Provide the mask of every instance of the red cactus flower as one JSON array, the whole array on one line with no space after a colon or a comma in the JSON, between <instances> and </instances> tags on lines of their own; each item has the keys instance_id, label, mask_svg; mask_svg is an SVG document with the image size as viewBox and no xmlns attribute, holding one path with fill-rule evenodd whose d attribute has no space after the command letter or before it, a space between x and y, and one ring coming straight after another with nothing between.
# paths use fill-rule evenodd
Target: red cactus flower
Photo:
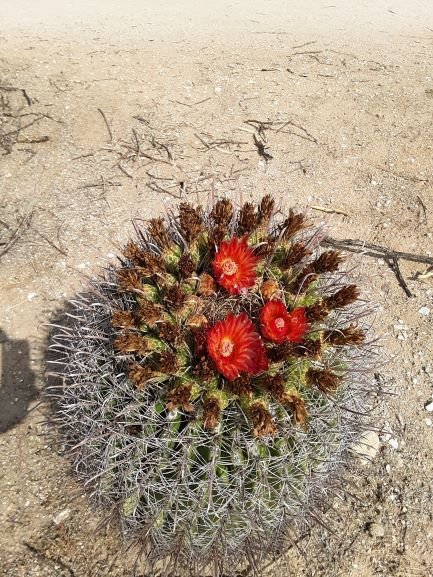
<instances>
[{"instance_id":1,"label":"red cactus flower","mask_svg":"<svg viewBox=\"0 0 433 577\"><path fill-rule=\"evenodd\" d=\"M272 341L279 343L286 341L297 342L301 341L308 327L308 323L305 313L305 307L300 307L295 309L289 313L282 301L275 300L267 302L260 313L260 317L261 329L263 336Z\"/></svg>"},{"instance_id":2,"label":"red cactus flower","mask_svg":"<svg viewBox=\"0 0 433 577\"><path fill-rule=\"evenodd\" d=\"M268 369L268 361L265 354L264 345L259 334L255 330L254 326L245 312L236 316L230 313L224 320L218 322L207 331L207 350L217 369L225 378L231 381L239 377L240 373L246 373L252 375L256 375Z\"/></svg>"},{"instance_id":3,"label":"red cactus flower","mask_svg":"<svg viewBox=\"0 0 433 577\"><path fill-rule=\"evenodd\" d=\"M246 236L241 239L234 237L229 241L222 241L217 249L217 253L212 263L213 272L217 282L231 294L235 295L240 293L242 289L248 288L254 285L256 277L255 267L261 258L254 255L253 249L248 246Z\"/></svg>"}]
</instances>

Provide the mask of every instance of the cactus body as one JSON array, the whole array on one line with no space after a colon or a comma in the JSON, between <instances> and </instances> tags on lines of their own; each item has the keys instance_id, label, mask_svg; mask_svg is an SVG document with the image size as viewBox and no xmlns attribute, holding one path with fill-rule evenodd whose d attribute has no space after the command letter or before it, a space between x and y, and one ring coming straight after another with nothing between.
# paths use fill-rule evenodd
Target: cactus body
<instances>
[{"instance_id":1,"label":"cactus body","mask_svg":"<svg viewBox=\"0 0 433 577\"><path fill-rule=\"evenodd\" d=\"M181 203L178 214L167 220L153 219L124 249L119 266L110 268L74 301L70 321L55 335L52 347L57 353L63 384L51 389L63 438L71 449L76 470L102 506L115 507L126 534L142 541L150 561L166 560L174 573L182 568L197 576L207 566L227 575L246 564L259 566L270 554L284 550L288 535L305 528L312 504L326 496L328 479L333 476L364 429L375 385L366 370L371 366L371 350L363 322L368 310L359 300L356 286L345 284L345 274L339 271L342 255L321 249L319 232L291 210L284 220L274 218L274 200L268 196L256 207L247 203L237 211L229 200L219 201L209 212ZM235 338L230 341L240 322L251 355L246 359Z\"/></svg>"}]
</instances>

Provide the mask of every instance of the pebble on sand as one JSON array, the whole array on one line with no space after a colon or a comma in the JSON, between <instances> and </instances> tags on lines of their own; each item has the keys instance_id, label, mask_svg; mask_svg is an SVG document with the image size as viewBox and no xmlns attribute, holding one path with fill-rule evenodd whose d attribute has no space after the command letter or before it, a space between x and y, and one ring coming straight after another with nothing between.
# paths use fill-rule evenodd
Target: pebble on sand
<instances>
[{"instance_id":1,"label":"pebble on sand","mask_svg":"<svg viewBox=\"0 0 433 577\"><path fill-rule=\"evenodd\" d=\"M379 437L376 432L372 431L367 431L360 437L359 441L356 445L352 447L352 451L357 455L359 460L362 465L367 465L373 461L379 449L380 445L380 441Z\"/></svg>"},{"instance_id":2,"label":"pebble on sand","mask_svg":"<svg viewBox=\"0 0 433 577\"><path fill-rule=\"evenodd\" d=\"M56 525L60 525L62 523L69 517L71 513L71 509L65 509L57 513L53 518L53 520Z\"/></svg>"}]
</instances>

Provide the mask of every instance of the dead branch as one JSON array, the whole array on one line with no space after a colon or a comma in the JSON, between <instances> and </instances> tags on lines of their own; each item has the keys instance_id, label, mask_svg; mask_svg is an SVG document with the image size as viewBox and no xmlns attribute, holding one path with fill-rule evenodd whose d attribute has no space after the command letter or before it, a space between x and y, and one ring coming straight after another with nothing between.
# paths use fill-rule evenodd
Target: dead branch
<instances>
[{"instance_id":1,"label":"dead branch","mask_svg":"<svg viewBox=\"0 0 433 577\"><path fill-rule=\"evenodd\" d=\"M337 240L327 236L324 241L328 245L347 250L351 252L367 254L365 255L380 258L396 258L424 264L433 265L433 257L393 250L383 246L370 243L361 240L351 239Z\"/></svg>"},{"instance_id":2,"label":"dead branch","mask_svg":"<svg viewBox=\"0 0 433 577\"><path fill-rule=\"evenodd\" d=\"M399 259L401 259L424 264L433 265L433 257L431 257L389 249L380 245L373 244L358 240L351 239L337 240L327 236L324 240L324 244L352 252L358 253L375 258L380 258L384 260L394 273L398 282L408 297L414 296L408 287L399 267Z\"/></svg>"}]
</instances>

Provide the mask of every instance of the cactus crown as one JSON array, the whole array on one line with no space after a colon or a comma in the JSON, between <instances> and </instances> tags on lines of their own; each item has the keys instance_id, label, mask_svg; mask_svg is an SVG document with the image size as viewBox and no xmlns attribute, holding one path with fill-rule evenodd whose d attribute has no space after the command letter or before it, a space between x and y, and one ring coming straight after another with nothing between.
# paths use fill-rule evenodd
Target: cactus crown
<instances>
[{"instance_id":1,"label":"cactus crown","mask_svg":"<svg viewBox=\"0 0 433 577\"><path fill-rule=\"evenodd\" d=\"M150 559L170 558L194 573L213 560L221 567L253 555L256 563L283 543L286 529L302 526L311 497L321 492L322 482L363 429L362 415L368 407L369 379L356 368L366 368L366 330L361 319L366 315L356 285L344 283L344 273L338 272L344 257L337 251L320 249L320 234L303 215L290 210L286 218L276 218L274 199L268 195L257 205L247 202L238 211L229 199L219 200L208 212L184 202L166 219L152 218L123 249L119 266L110 268L102 279L94 282L95 293L83 295L74 303L73 323L56 336L53 347L61 353L64 380L58 410L64 433L74 451L78 473L91 482L101 503L116 504L126 530L138 536L147 527Z\"/></svg>"}]
</instances>

